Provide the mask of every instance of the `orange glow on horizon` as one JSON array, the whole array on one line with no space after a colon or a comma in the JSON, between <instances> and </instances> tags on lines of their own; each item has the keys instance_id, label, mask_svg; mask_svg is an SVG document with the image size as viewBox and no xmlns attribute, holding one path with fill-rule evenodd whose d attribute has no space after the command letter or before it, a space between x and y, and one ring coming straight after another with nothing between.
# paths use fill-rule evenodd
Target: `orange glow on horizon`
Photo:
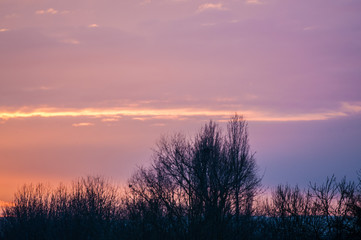
<instances>
[{"instance_id":1,"label":"orange glow on horizon","mask_svg":"<svg viewBox=\"0 0 361 240\"><path fill-rule=\"evenodd\" d=\"M0 208L5 207L9 207L14 205L14 203L10 202L8 202L0 200Z\"/></svg>"},{"instance_id":2,"label":"orange glow on horizon","mask_svg":"<svg viewBox=\"0 0 361 240\"><path fill-rule=\"evenodd\" d=\"M3 215L3 212L4 208L9 207L15 206L14 205L14 203L10 202L8 202L0 200L0 217L4 216Z\"/></svg>"}]
</instances>

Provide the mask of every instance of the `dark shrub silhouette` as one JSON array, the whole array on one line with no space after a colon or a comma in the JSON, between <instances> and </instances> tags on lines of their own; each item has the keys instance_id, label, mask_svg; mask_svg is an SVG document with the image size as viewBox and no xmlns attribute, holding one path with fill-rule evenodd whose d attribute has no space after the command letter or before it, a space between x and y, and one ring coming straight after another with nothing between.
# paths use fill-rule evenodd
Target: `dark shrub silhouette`
<instances>
[{"instance_id":1,"label":"dark shrub silhouette","mask_svg":"<svg viewBox=\"0 0 361 240\"><path fill-rule=\"evenodd\" d=\"M7 207L4 209L3 238L6 239L110 239L116 235L120 226L119 217L119 197L116 188L100 177L87 177L79 180L73 183L70 190L61 185L53 191L41 184L35 186L31 184L23 186L15 195L13 207Z\"/></svg>"},{"instance_id":2,"label":"dark shrub silhouette","mask_svg":"<svg viewBox=\"0 0 361 240\"><path fill-rule=\"evenodd\" d=\"M357 208L361 194L360 187L361 182L357 183L348 181L344 178L338 182L334 176L326 179L325 183L319 184L310 184L308 190L301 191L297 186L293 188L288 185L280 185L273 191L271 200L264 203L260 212L262 221L259 222L260 229L263 229L262 237L269 239L360 239L361 234L358 222L360 218L354 210Z\"/></svg>"}]
</instances>

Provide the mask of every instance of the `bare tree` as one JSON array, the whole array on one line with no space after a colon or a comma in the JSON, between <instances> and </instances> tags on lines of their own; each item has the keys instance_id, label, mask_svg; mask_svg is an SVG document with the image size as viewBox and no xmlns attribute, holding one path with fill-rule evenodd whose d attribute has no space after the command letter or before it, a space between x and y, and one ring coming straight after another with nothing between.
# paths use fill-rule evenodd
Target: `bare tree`
<instances>
[{"instance_id":1,"label":"bare tree","mask_svg":"<svg viewBox=\"0 0 361 240\"><path fill-rule=\"evenodd\" d=\"M355 194L356 187L355 183L351 181L349 182L344 178L339 182L337 182L335 176L330 177L332 178L327 178L325 183L318 185L315 183L310 185L313 201L313 215L321 216L324 223L323 233L328 236L329 239L350 239L350 235L353 230L354 225L353 222L355 219L351 214L352 205Z\"/></svg>"},{"instance_id":2,"label":"bare tree","mask_svg":"<svg viewBox=\"0 0 361 240\"><path fill-rule=\"evenodd\" d=\"M4 239L116 239L122 225L119 216L119 197L116 188L107 181L100 177L89 177L82 178L72 184L71 190L62 184L54 190L41 184L35 185L25 185L15 194L13 206L4 207L4 218L1 231Z\"/></svg>"},{"instance_id":3,"label":"bare tree","mask_svg":"<svg viewBox=\"0 0 361 240\"><path fill-rule=\"evenodd\" d=\"M356 240L356 236L361 236L361 168L358 172L358 182L355 187L355 190L350 198L349 205L350 214L353 218L353 223L351 226L353 227L352 231L352 235L353 237L354 235Z\"/></svg>"},{"instance_id":4,"label":"bare tree","mask_svg":"<svg viewBox=\"0 0 361 240\"><path fill-rule=\"evenodd\" d=\"M265 237L271 239L313 239L312 231L309 227L308 223L310 216L311 197L308 191L307 192L300 189L297 185L294 188L287 184L288 185L279 185L272 191L271 201L266 201L263 206L263 214L268 217L266 224L268 228L267 230L270 236Z\"/></svg>"},{"instance_id":5,"label":"bare tree","mask_svg":"<svg viewBox=\"0 0 361 240\"><path fill-rule=\"evenodd\" d=\"M360 229L357 223L360 219L357 216L357 205L359 200L358 185L352 181L347 181L345 177L340 181L336 181L336 177L332 176L327 178L324 183L318 184L314 183L309 185L308 191L301 191L297 186L293 188L288 185L279 185L272 193L271 201L266 201L263 206L263 216L267 216L260 225L267 234L263 234L263 237L269 239L359 239L360 233Z\"/></svg>"},{"instance_id":6,"label":"bare tree","mask_svg":"<svg viewBox=\"0 0 361 240\"><path fill-rule=\"evenodd\" d=\"M253 153L251 152L248 139L247 124L242 117L236 115L228 122L226 135L217 124L211 121L202 128L195 138L190 140L181 134L177 134L170 138L161 138L154 153L154 160L152 166L148 169L141 169L133 177L129 183L131 193L135 195L150 206L155 203L159 204L158 209L162 210L159 214L166 217L172 225L177 224L187 232L187 238L200 239L224 239L233 237L239 239L244 232L229 230L237 230L241 228L241 217L251 215L253 199L260 185L260 179L257 174L257 168Z\"/></svg>"}]
</instances>

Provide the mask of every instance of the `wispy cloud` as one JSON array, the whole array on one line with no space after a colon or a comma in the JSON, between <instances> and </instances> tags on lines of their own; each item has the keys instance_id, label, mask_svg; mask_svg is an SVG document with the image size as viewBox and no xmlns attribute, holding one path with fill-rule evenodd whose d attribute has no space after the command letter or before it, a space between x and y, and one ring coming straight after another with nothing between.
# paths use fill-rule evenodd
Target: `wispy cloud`
<instances>
[{"instance_id":1,"label":"wispy cloud","mask_svg":"<svg viewBox=\"0 0 361 240\"><path fill-rule=\"evenodd\" d=\"M206 4L201 4L203 5L198 6L197 12L202 12L208 10L218 10L223 11L228 10L227 7L226 9L222 3L216 3L218 4L212 3L204 3Z\"/></svg>"},{"instance_id":2,"label":"wispy cloud","mask_svg":"<svg viewBox=\"0 0 361 240\"><path fill-rule=\"evenodd\" d=\"M43 86L40 86L36 87L25 88L22 90L26 92L41 91L47 91L55 89L53 88L55 87Z\"/></svg>"},{"instance_id":3,"label":"wispy cloud","mask_svg":"<svg viewBox=\"0 0 361 240\"><path fill-rule=\"evenodd\" d=\"M43 9L35 11L35 14L40 15L47 15L45 14L50 15L60 14L62 15L71 13L70 11L66 10L60 11L53 8L49 8L47 9Z\"/></svg>"},{"instance_id":4,"label":"wispy cloud","mask_svg":"<svg viewBox=\"0 0 361 240\"><path fill-rule=\"evenodd\" d=\"M67 44L77 45L81 43L77 40L75 39L64 39L60 41Z\"/></svg>"},{"instance_id":5,"label":"wispy cloud","mask_svg":"<svg viewBox=\"0 0 361 240\"><path fill-rule=\"evenodd\" d=\"M184 119L184 117L199 117L226 118L230 115L235 112L245 115L248 120L253 121L302 121L325 120L338 117L344 117L361 113L361 103L341 103L341 107L339 109L314 113L301 113L297 114L270 112L268 111L258 111L247 109L235 109L231 111L206 109L202 108L172 108L168 109L134 108L119 108L97 109L92 108L80 109L65 109L51 108L33 109L13 111L0 111L0 118L6 120L16 118L45 117L43 118L54 117L96 117L103 118L102 122L111 121L116 121L115 119L124 116L128 116L138 120L159 119L173 119L177 120ZM91 123L81 123L79 126L89 125Z\"/></svg>"},{"instance_id":6,"label":"wispy cloud","mask_svg":"<svg viewBox=\"0 0 361 240\"><path fill-rule=\"evenodd\" d=\"M264 3L259 0L246 0L246 4L252 4L259 5Z\"/></svg>"},{"instance_id":7,"label":"wispy cloud","mask_svg":"<svg viewBox=\"0 0 361 240\"><path fill-rule=\"evenodd\" d=\"M223 97L218 97L214 99L216 102L225 103L236 102L237 100L237 98Z\"/></svg>"},{"instance_id":8,"label":"wispy cloud","mask_svg":"<svg viewBox=\"0 0 361 240\"><path fill-rule=\"evenodd\" d=\"M10 30L7 28L0 28L0 32L5 32Z\"/></svg>"},{"instance_id":9,"label":"wispy cloud","mask_svg":"<svg viewBox=\"0 0 361 240\"><path fill-rule=\"evenodd\" d=\"M91 24L87 26L90 28L96 28L100 26L97 24Z\"/></svg>"},{"instance_id":10,"label":"wispy cloud","mask_svg":"<svg viewBox=\"0 0 361 240\"><path fill-rule=\"evenodd\" d=\"M304 31L308 31L315 30L319 28L319 26L315 25L310 25L312 26L307 26L303 28Z\"/></svg>"},{"instance_id":11,"label":"wispy cloud","mask_svg":"<svg viewBox=\"0 0 361 240\"><path fill-rule=\"evenodd\" d=\"M155 124L151 124L151 126L160 127L162 127L166 125L167 124L161 123L153 123Z\"/></svg>"},{"instance_id":12,"label":"wispy cloud","mask_svg":"<svg viewBox=\"0 0 361 240\"><path fill-rule=\"evenodd\" d=\"M153 1L149 0L144 0L138 4L142 5L146 5L151 3Z\"/></svg>"},{"instance_id":13,"label":"wispy cloud","mask_svg":"<svg viewBox=\"0 0 361 240\"><path fill-rule=\"evenodd\" d=\"M76 123L72 124L72 126L77 127L92 126L95 124L87 122L83 122L81 123Z\"/></svg>"},{"instance_id":14,"label":"wispy cloud","mask_svg":"<svg viewBox=\"0 0 361 240\"><path fill-rule=\"evenodd\" d=\"M4 16L4 18L9 19L15 18L19 17L19 15L15 13L11 13L13 14L8 14Z\"/></svg>"},{"instance_id":15,"label":"wispy cloud","mask_svg":"<svg viewBox=\"0 0 361 240\"><path fill-rule=\"evenodd\" d=\"M100 121L105 122L115 122L119 121L120 117L115 117L117 118L104 118Z\"/></svg>"},{"instance_id":16,"label":"wispy cloud","mask_svg":"<svg viewBox=\"0 0 361 240\"><path fill-rule=\"evenodd\" d=\"M131 119L141 121L145 121L151 119L150 117L134 117Z\"/></svg>"},{"instance_id":17,"label":"wispy cloud","mask_svg":"<svg viewBox=\"0 0 361 240\"><path fill-rule=\"evenodd\" d=\"M351 103L347 102L343 102L342 105L342 109L347 112L352 113L357 113L361 112L361 102Z\"/></svg>"},{"instance_id":18,"label":"wispy cloud","mask_svg":"<svg viewBox=\"0 0 361 240\"><path fill-rule=\"evenodd\" d=\"M203 27L212 27L216 25L216 23L204 23L200 25Z\"/></svg>"},{"instance_id":19,"label":"wispy cloud","mask_svg":"<svg viewBox=\"0 0 361 240\"><path fill-rule=\"evenodd\" d=\"M45 10L38 10L34 13L39 15L48 14L53 14L53 15L58 13L58 10L56 10L52 8L49 8Z\"/></svg>"}]
</instances>

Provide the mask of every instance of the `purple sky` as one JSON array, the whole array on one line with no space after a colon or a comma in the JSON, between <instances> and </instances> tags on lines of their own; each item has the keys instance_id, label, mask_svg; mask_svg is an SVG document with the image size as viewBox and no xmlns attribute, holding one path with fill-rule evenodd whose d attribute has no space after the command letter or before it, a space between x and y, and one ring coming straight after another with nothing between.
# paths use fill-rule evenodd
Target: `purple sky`
<instances>
[{"instance_id":1,"label":"purple sky","mask_svg":"<svg viewBox=\"0 0 361 240\"><path fill-rule=\"evenodd\" d=\"M34 0L0 0L0 200L10 201L18 186L26 182L44 181L54 183L90 174L101 174L123 182L141 165L149 163L151 149L162 134L169 134L179 131L191 135L209 119L219 120L221 125L236 111L249 121L251 143L267 187L280 183L307 185L308 181L321 181L329 175L356 177L356 170L361 168L361 2L357 0L234 0L214 1L192 0L80 0L76 1Z\"/></svg>"}]
</instances>

